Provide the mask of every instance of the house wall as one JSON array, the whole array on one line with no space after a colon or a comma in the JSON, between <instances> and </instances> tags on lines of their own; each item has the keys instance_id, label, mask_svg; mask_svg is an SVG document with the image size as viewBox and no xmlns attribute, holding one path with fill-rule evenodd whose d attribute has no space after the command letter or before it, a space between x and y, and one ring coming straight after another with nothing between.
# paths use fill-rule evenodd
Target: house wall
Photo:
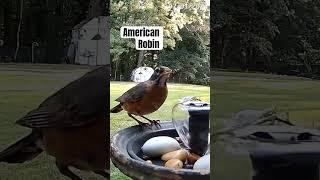
<instances>
[{"instance_id":1,"label":"house wall","mask_svg":"<svg viewBox=\"0 0 320 180\"><path fill-rule=\"evenodd\" d=\"M94 18L83 26L81 28L74 30L73 35L74 41L77 47L76 54L76 58L75 63L81 64L96 65L105 65L110 63L109 58L109 49L108 45L109 39L109 35L108 31L107 18L105 17L100 16L100 24L98 28L98 18ZM99 33L102 37L102 39L100 40L92 40L93 37L97 35L98 31L99 28Z\"/></svg>"}]
</instances>

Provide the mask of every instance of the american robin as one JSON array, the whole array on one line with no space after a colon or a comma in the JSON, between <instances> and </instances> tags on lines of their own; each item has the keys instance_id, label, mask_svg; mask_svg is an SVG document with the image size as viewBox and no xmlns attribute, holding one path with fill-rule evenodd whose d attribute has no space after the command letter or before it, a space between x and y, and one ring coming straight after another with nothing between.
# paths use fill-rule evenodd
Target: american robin
<instances>
[{"instance_id":1,"label":"american robin","mask_svg":"<svg viewBox=\"0 0 320 180\"><path fill-rule=\"evenodd\" d=\"M31 128L32 132L0 153L0 162L15 163L21 163L33 159L42 152L45 151L50 155L54 156L56 161L56 165L62 174L74 180L82 180L75 174L69 170L70 165L81 170L91 171L104 177L109 178L109 134L106 129L109 129L109 119L107 116L107 109L109 109L109 102L107 94L110 86L107 80L110 71L108 66L103 66L86 74L79 79L72 82L48 98L35 109L30 112L16 122L17 124Z\"/></svg>"},{"instance_id":2,"label":"american robin","mask_svg":"<svg viewBox=\"0 0 320 180\"><path fill-rule=\"evenodd\" d=\"M118 105L111 109L111 113L117 113L123 110L127 111L129 117L133 118L136 121L141 125L150 125L140 121L135 117L133 115L139 116L149 121L151 125L159 125L159 120L151 120L143 116L152 113L159 109L166 99L168 94L167 85L167 80L171 77L172 71L169 67L161 66L156 68L150 79L144 82L138 84L123 94L123 95L116 99L116 101L120 102Z\"/></svg>"}]
</instances>

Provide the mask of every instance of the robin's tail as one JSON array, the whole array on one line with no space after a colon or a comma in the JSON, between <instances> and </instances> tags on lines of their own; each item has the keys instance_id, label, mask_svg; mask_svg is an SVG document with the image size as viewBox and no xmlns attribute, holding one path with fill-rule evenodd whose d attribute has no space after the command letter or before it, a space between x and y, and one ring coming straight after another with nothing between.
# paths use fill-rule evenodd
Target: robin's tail
<instances>
[{"instance_id":1,"label":"robin's tail","mask_svg":"<svg viewBox=\"0 0 320 180\"><path fill-rule=\"evenodd\" d=\"M121 103L119 104L110 110L111 113L117 113L123 110L122 107Z\"/></svg>"},{"instance_id":2,"label":"robin's tail","mask_svg":"<svg viewBox=\"0 0 320 180\"><path fill-rule=\"evenodd\" d=\"M0 162L15 163L20 163L33 159L43 151L41 147L40 148L38 143L41 141L41 136L40 132L34 131L33 130L30 134L18 141L1 152L0 153Z\"/></svg>"}]
</instances>

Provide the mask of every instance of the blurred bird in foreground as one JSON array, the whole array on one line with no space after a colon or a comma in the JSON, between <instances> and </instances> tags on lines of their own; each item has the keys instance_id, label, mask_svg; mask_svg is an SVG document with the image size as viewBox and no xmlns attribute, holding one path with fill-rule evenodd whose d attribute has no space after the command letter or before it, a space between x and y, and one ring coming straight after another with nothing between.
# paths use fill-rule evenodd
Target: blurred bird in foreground
<instances>
[{"instance_id":1,"label":"blurred bird in foreground","mask_svg":"<svg viewBox=\"0 0 320 180\"><path fill-rule=\"evenodd\" d=\"M0 162L15 163L21 163L36 158L43 150L55 158L57 167L62 174L74 180L82 180L68 168L71 166L82 170L91 171L104 177L109 178L109 134L106 129L109 129L109 120L106 115L109 108L107 92L109 89L109 83L107 79L110 70L108 66L103 66L88 73L79 79L74 81L51 96L39 105L39 107L31 111L15 123L31 128L32 132L0 153Z\"/></svg>"},{"instance_id":2,"label":"blurred bird in foreground","mask_svg":"<svg viewBox=\"0 0 320 180\"><path fill-rule=\"evenodd\" d=\"M111 113L117 113L123 110L127 111L129 117L133 118L136 121L142 126L145 125L149 126L149 124L140 121L135 117L133 115L139 116L145 119L150 122L150 126L155 125L160 127L159 120L151 120L144 116L145 115L152 113L158 110L165 101L167 97L168 92L167 87L167 80L171 77L172 71L169 67L161 66L156 68L149 80L140 83L130 89L121 96L115 100L119 102L118 105L111 109Z\"/></svg>"}]
</instances>

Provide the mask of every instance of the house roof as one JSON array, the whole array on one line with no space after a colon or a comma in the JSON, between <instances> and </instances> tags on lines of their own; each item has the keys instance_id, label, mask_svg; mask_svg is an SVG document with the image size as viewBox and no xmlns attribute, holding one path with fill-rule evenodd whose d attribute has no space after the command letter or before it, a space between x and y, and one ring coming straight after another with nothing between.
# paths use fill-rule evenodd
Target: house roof
<instances>
[{"instance_id":1,"label":"house roof","mask_svg":"<svg viewBox=\"0 0 320 180\"><path fill-rule=\"evenodd\" d=\"M98 17L94 17L88 18L82 21L78 24L73 27L72 29L74 30L82 28L82 27L93 19L99 17L107 17L105 16L96 16Z\"/></svg>"}]
</instances>

